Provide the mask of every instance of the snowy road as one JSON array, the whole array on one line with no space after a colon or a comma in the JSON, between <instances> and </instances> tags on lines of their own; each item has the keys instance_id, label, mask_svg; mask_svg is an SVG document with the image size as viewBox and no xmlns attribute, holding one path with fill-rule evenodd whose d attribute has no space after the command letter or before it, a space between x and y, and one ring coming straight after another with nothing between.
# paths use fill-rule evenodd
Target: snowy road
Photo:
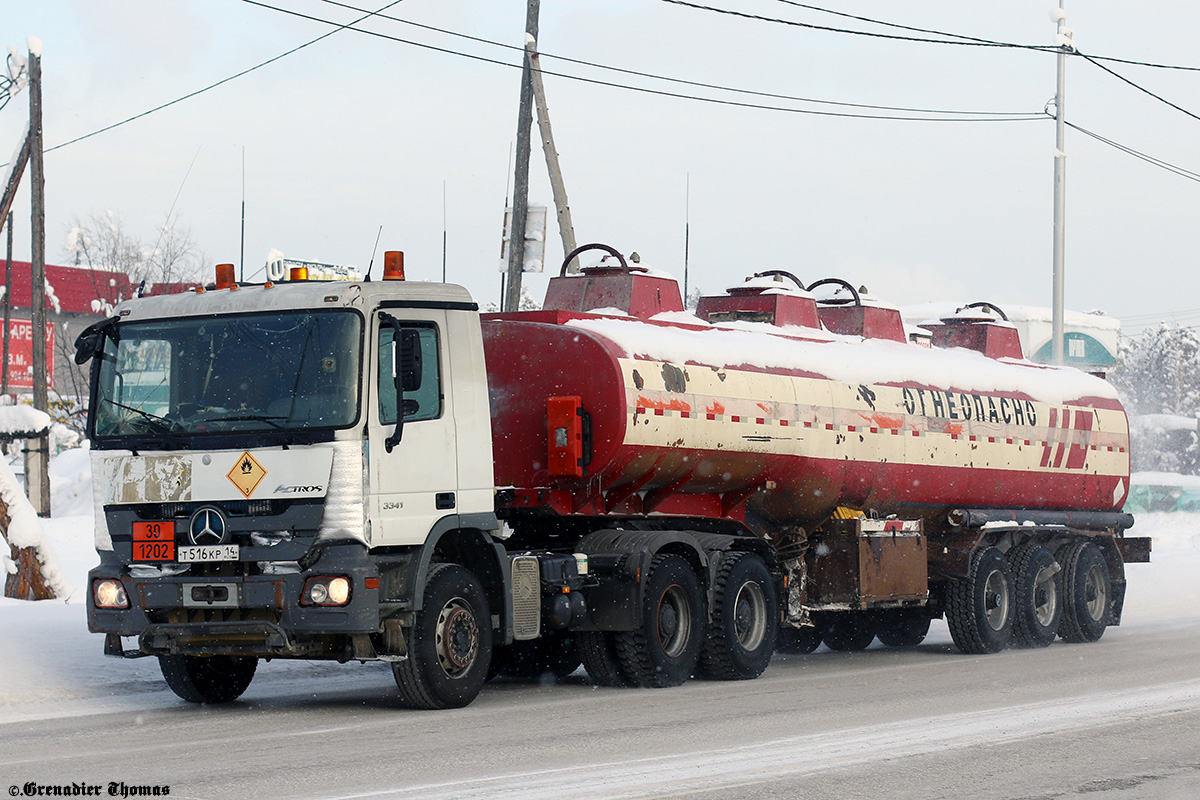
<instances>
[{"instance_id":1,"label":"snowy road","mask_svg":"<svg viewBox=\"0 0 1200 800\"><path fill-rule=\"evenodd\" d=\"M510 798L711 796L876 798L883 785L889 798L971 797L1197 797L1200 785L1200 622L1152 623L1110 630L1101 642L970 658L954 652L942 627L925 646L906 652L873 649L864 653L777 657L764 677L750 683L691 682L679 689L660 691L593 689L580 674L555 687L499 682L467 710L411 713L398 708L389 672L377 666L265 665L242 703L223 708L188 707L152 685L153 663L137 662L127 683L109 685L116 695L37 703L44 713L0 725L0 772L10 784L79 782L169 785L173 796L213 798L299 797Z\"/></svg>"},{"instance_id":2,"label":"snowy road","mask_svg":"<svg viewBox=\"0 0 1200 800\"><path fill-rule=\"evenodd\" d=\"M1165 514L1140 517L1138 533L1155 536L1155 564L1131 566L1125 622L1094 645L1066 645L975 658L954 651L944 623L936 622L926 643L915 650L778 656L760 680L742 683L695 681L664 691L593 689L582 671L556 686L498 681L466 710L415 713L400 708L389 670L377 664L265 663L242 701L226 707L190 707L164 688L154 660L122 661L101 656L101 638L87 633L80 602L0 603L0 785L90 785L169 786L171 796L190 798L598 798L603 797L902 798L1200 798L1200 519L1200 514ZM67 572L79 586L90 563L90 518L68 517L47 524Z\"/></svg>"}]
</instances>

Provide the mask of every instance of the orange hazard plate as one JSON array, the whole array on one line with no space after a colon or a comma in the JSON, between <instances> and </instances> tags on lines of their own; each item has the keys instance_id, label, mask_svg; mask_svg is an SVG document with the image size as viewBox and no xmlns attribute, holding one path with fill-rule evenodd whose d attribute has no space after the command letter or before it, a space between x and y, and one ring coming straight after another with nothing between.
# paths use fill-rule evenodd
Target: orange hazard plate
<instances>
[{"instance_id":1,"label":"orange hazard plate","mask_svg":"<svg viewBox=\"0 0 1200 800\"><path fill-rule=\"evenodd\" d=\"M132 561L173 561L175 557L174 526L173 522L134 522L132 526L133 540Z\"/></svg>"}]
</instances>

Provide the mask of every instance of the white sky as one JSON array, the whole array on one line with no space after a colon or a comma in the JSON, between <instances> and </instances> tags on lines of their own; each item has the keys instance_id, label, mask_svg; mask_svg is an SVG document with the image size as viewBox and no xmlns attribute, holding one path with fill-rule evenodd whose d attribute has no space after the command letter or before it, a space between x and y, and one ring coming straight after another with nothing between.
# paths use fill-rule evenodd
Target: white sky
<instances>
[{"instance_id":1,"label":"white sky","mask_svg":"<svg viewBox=\"0 0 1200 800\"><path fill-rule=\"evenodd\" d=\"M662 98L546 76L546 88L579 242L603 241L682 277L690 174L690 284L715 292L762 268L786 268L806 281L840 276L900 305L947 298L1050 305L1054 122L932 123L837 119ZM519 90L519 71L343 30L310 48L169 109L46 155L48 260L60 264L71 218L114 209L132 232L150 241L179 193L175 211L212 260L238 261L244 147L247 275L276 247L292 258L366 265L380 224L380 249L404 249L410 279L440 279L445 183L449 275L486 303L499 295L497 257ZM1055 92L1053 54L899 42L793 28L644 0L542 2L540 47L544 52L690 80L831 100L929 108L1040 112ZM234 0L0 0L0 45L21 45L30 34L44 41L45 141L50 147L184 95L314 38L330 28ZM1068 130L1067 307L1127 317L1127 331L1164 318L1200 323L1196 212L1200 186ZM1085 128L1193 171L1200 171L1200 122L1149 98L1079 58L1068 62L1067 117ZM1066 11L1079 48L1092 54L1200 66L1195 44L1200 7L1184 0L1155 2L1153 15L1119 0L1070 0ZM949 0L828 0L825 7L914 26L1018 43L1052 44L1051 0L966 3ZM386 13L492 40L522 44L525 4L519 0L406 0ZM1108 66L1199 115L1200 73ZM830 26L880 29L768 0L712 0L711 5ZM515 53L383 20L370 27L399 37L518 63ZM29 104L24 93L0 112L0 154L17 146ZM691 90L544 59L545 68L667 90ZM343 22L358 16L318 0L276 0L272 4ZM16 207L16 257L29 257L29 195L23 190ZM534 148L531 201L550 203L544 159ZM561 263L561 248L552 222L548 263Z\"/></svg>"}]
</instances>

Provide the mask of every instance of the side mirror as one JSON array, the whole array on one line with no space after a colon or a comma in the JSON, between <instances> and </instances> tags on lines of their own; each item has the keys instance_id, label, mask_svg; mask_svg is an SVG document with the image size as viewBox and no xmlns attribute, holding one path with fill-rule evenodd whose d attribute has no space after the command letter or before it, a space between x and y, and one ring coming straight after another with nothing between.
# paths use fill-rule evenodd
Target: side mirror
<instances>
[{"instance_id":1,"label":"side mirror","mask_svg":"<svg viewBox=\"0 0 1200 800\"><path fill-rule=\"evenodd\" d=\"M397 387L400 392L413 392L421 389L423 370L422 354L419 331L412 329L401 329L399 343L397 350Z\"/></svg>"},{"instance_id":2,"label":"side mirror","mask_svg":"<svg viewBox=\"0 0 1200 800\"><path fill-rule=\"evenodd\" d=\"M118 317L111 317L93 324L86 328L77 338L75 342L76 351L74 357L75 364L83 365L93 358L96 354L103 350L105 339L110 335L110 331L117 321Z\"/></svg>"}]
</instances>

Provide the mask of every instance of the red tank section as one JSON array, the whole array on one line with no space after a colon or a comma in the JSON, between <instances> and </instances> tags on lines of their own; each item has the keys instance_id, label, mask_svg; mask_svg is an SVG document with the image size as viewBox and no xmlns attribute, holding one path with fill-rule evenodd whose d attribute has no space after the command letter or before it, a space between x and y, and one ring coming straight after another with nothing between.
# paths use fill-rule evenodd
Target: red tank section
<instances>
[{"instance_id":1,"label":"red tank section","mask_svg":"<svg viewBox=\"0 0 1200 800\"><path fill-rule=\"evenodd\" d=\"M889 512L941 514L948 506L1107 510L1121 507L1128 489L1128 424L1122 407L1104 383L1074 371L999 362L976 353L932 350L901 342L797 337L772 325L737 322L730 328L545 311L484 316L483 333L491 399L496 487L512 491L508 506L567 514L633 516L652 514L741 519L747 506L776 522L804 524L820 519L840 504Z\"/></svg>"}]
</instances>

